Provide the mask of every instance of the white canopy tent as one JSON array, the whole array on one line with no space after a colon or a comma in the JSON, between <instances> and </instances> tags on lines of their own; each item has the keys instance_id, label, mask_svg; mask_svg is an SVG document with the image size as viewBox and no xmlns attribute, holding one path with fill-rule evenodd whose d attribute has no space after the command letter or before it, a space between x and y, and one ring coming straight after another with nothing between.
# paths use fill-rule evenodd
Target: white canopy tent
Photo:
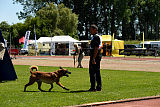
<instances>
[{"instance_id":1,"label":"white canopy tent","mask_svg":"<svg viewBox=\"0 0 160 107\"><path fill-rule=\"evenodd\" d=\"M61 36L47 37L40 37L37 41L37 42L44 43L49 43L53 42L62 43L77 42L79 42L79 41L67 35L65 36Z\"/></svg>"},{"instance_id":2,"label":"white canopy tent","mask_svg":"<svg viewBox=\"0 0 160 107\"><path fill-rule=\"evenodd\" d=\"M69 55L71 55L71 51L74 50L74 43L80 42L79 41L67 35L65 36L61 36L47 37L41 37L36 41L39 43L51 43L51 54L55 54L55 43L68 43L69 45Z\"/></svg>"}]
</instances>

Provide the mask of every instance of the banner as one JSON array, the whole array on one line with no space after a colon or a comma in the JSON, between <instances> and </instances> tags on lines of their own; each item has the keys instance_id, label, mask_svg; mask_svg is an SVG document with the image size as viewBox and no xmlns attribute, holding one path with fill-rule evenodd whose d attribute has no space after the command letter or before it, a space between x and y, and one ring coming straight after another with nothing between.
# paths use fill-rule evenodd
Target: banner
<instances>
[{"instance_id":1,"label":"banner","mask_svg":"<svg viewBox=\"0 0 160 107\"><path fill-rule=\"evenodd\" d=\"M28 49L28 42L30 34L31 31L26 31L24 44L23 49L29 50Z\"/></svg>"}]
</instances>

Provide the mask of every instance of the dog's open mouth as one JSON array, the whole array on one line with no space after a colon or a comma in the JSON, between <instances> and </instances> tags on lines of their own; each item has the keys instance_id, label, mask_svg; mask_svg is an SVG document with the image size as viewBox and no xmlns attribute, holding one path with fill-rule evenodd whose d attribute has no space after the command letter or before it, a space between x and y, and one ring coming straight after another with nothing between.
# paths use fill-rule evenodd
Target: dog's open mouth
<instances>
[{"instance_id":1,"label":"dog's open mouth","mask_svg":"<svg viewBox=\"0 0 160 107\"><path fill-rule=\"evenodd\" d=\"M65 71L67 72L63 75L69 77L69 75L67 75L72 73L68 71Z\"/></svg>"}]
</instances>

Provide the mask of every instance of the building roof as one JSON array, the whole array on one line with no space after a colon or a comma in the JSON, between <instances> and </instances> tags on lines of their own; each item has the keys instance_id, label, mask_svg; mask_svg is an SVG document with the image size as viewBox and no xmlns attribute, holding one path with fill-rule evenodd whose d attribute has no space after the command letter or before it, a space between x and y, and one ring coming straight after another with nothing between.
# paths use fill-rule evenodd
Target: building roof
<instances>
[{"instance_id":1,"label":"building roof","mask_svg":"<svg viewBox=\"0 0 160 107\"><path fill-rule=\"evenodd\" d=\"M77 42L79 41L67 35L65 36L61 36L47 37L41 37L36 41L38 42L43 43L46 42L44 43L57 42L66 43L73 42Z\"/></svg>"},{"instance_id":2,"label":"building roof","mask_svg":"<svg viewBox=\"0 0 160 107\"><path fill-rule=\"evenodd\" d=\"M36 41L42 43L47 41L51 41L51 37L41 37ZM52 38L53 38L53 37L52 36Z\"/></svg>"}]
</instances>

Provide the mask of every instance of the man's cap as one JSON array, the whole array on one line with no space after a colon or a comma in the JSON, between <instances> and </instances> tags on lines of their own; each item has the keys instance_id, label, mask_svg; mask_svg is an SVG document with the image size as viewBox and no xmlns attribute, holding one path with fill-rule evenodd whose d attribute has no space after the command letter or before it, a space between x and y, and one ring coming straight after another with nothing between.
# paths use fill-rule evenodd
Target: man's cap
<instances>
[{"instance_id":1,"label":"man's cap","mask_svg":"<svg viewBox=\"0 0 160 107\"><path fill-rule=\"evenodd\" d=\"M91 27L98 30L98 28L95 24L91 24L91 26L89 27Z\"/></svg>"}]
</instances>

